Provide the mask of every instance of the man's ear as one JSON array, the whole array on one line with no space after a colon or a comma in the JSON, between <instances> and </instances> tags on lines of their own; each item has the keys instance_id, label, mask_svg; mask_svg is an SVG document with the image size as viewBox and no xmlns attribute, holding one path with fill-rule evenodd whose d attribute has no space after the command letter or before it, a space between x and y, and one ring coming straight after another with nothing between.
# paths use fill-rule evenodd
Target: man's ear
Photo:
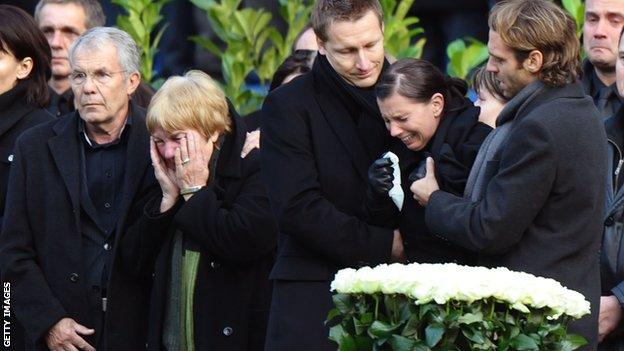
<instances>
[{"instance_id":1,"label":"man's ear","mask_svg":"<svg viewBox=\"0 0 624 351\"><path fill-rule=\"evenodd\" d=\"M543 55L539 50L534 50L529 53L527 58L523 62L523 68L530 73L534 75L539 73L542 68L543 62Z\"/></svg>"},{"instance_id":2,"label":"man's ear","mask_svg":"<svg viewBox=\"0 0 624 351\"><path fill-rule=\"evenodd\" d=\"M33 61L31 57L24 57L18 64L17 70L16 73L16 78L19 80L26 79L29 75L31 72L33 68Z\"/></svg>"},{"instance_id":3,"label":"man's ear","mask_svg":"<svg viewBox=\"0 0 624 351\"><path fill-rule=\"evenodd\" d=\"M316 37L317 45L319 49L319 53L323 55L326 55L326 52L324 46L325 44L323 40L322 40L318 37Z\"/></svg>"},{"instance_id":4,"label":"man's ear","mask_svg":"<svg viewBox=\"0 0 624 351\"><path fill-rule=\"evenodd\" d=\"M137 89L140 83L141 79L140 74L137 72L133 72L128 76L127 81L127 93L129 96L133 94Z\"/></svg>"}]
</instances>

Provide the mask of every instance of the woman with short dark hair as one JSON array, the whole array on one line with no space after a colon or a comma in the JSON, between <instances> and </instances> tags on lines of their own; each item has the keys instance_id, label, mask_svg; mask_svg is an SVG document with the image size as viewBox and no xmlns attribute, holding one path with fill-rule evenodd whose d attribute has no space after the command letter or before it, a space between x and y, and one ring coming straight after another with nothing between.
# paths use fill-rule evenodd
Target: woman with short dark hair
<instances>
[{"instance_id":1,"label":"woman with short dark hair","mask_svg":"<svg viewBox=\"0 0 624 351\"><path fill-rule=\"evenodd\" d=\"M389 157L378 158L369 169L369 184L367 196L367 209L373 223L394 229L398 228L402 237L407 260L412 262L431 263L457 262L467 264L472 263L474 255L437 237L426 228L424 217L426 211L413 198L409 187L414 180L424 176L426 158L431 157L435 160L436 175L443 190L462 196L469 173L481 144L492 128L479 121L479 109L466 97L467 85L463 80L446 76L432 64L424 60L412 59L402 59L391 65L382 75L377 83L375 92L382 116L389 132L395 139L390 151L398 155L402 189L404 194L403 203L400 210L401 201L396 205L389 196L394 180L392 163Z\"/></svg>"},{"instance_id":2,"label":"woman with short dark hair","mask_svg":"<svg viewBox=\"0 0 624 351\"><path fill-rule=\"evenodd\" d=\"M27 129L37 124L54 119L43 108L49 100L49 94L47 82L51 75L50 63L51 57L50 48L43 34L39 29L31 16L24 11L16 7L8 5L0 5L0 61L0 222L3 217L9 171L13 156L13 147L18 136Z\"/></svg>"}]
</instances>

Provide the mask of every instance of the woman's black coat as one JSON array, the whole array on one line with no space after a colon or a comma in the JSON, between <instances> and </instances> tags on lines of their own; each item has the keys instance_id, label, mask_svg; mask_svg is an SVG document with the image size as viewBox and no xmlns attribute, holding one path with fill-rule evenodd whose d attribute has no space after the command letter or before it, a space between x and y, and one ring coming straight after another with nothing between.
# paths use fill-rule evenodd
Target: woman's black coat
<instances>
[{"instance_id":1,"label":"woman's black coat","mask_svg":"<svg viewBox=\"0 0 624 351\"><path fill-rule=\"evenodd\" d=\"M260 179L260 169L259 154L257 150L251 152L243 159L240 155L245 139L246 126L237 115L234 119L234 130L226 136L217 164L215 179L206 187L197 192L186 202L173 209L175 213L165 243L156 261L150 316L149 339L148 350L163 350L162 338L174 234L176 230L182 231L188 243L201 253L194 296L193 316L194 320L195 350L206 350L250 351L263 349L271 294L271 287L268 276L273 263L277 236L277 228L271 214L265 188Z\"/></svg>"},{"instance_id":2,"label":"woman's black coat","mask_svg":"<svg viewBox=\"0 0 624 351\"><path fill-rule=\"evenodd\" d=\"M55 119L47 111L27 103L26 98L26 84L22 83L1 95L0 96L0 228L4 214L9 172L13 157L13 153L14 145L19 135L29 128L41 123Z\"/></svg>"},{"instance_id":3,"label":"woman's black coat","mask_svg":"<svg viewBox=\"0 0 624 351\"><path fill-rule=\"evenodd\" d=\"M391 149L399 158L401 173L401 183L404 194L404 201L401 213L389 198L380 199L374 204L369 203L368 207L373 223L391 228L398 227L402 235L407 260L411 262L428 263L437 263L456 262L462 264L475 264L476 256L467 250L454 245L442 238L435 236L425 225L425 209L414 200L410 187L413 181L409 179L411 173L416 171L429 155L435 160L436 177L441 189L462 197L470 170L482 143L492 128L478 121L480 109L476 107L465 97L456 97L451 100L433 137L425 149L416 152L408 149L400 140L395 138Z\"/></svg>"}]
</instances>

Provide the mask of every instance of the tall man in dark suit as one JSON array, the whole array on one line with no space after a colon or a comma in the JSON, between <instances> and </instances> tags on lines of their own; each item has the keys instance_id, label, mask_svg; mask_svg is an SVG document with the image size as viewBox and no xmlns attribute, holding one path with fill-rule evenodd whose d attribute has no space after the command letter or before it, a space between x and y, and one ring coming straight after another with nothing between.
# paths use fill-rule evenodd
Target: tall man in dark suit
<instances>
[{"instance_id":1,"label":"tall man in dark suit","mask_svg":"<svg viewBox=\"0 0 624 351\"><path fill-rule=\"evenodd\" d=\"M598 252L601 242L606 166L606 136L593 102L585 94L578 78L580 68L578 40L575 35L575 23L569 14L548 0L510 0L496 5L490 14L488 47L490 55L487 69L495 74L505 95L511 99L498 117L496 130L483 143L470 175L463 198L439 190L433 172L433 162L428 159L427 177L413 183L411 189L419 202L426 206L426 223L432 231L458 245L480 253L480 264L505 267L555 279L569 288L579 291L590 301L592 314L581 319L570 329L588 339L587 351L596 349L600 290Z\"/></svg>"},{"instance_id":2,"label":"tall man in dark suit","mask_svg":"<svg viewBox=\"0 0 624 351\"><path fill-rule=\"evenodd\" d=\"M151 240L153 232L139 226L147 199L160 195L149 159L149 138L144 119L145 112L130 102L129 98L139 84L140 49L128 34L118 29L99 27L88 31L75 42L70 51L71 74L70 79L78 110L64 118L28 130L17 142L8 188L6 217L0 241L0 263L11 290L11 304L29 339L27 350L116 350L138 350L145 347L149 293L151 276L137 271L134 261L145 252L141 247L157 247Z\"/></svg>"},{"instance_id":3,"label":"tall man in dark suit","mask_svg":"<svg viewBox=\"0 0 624 351\"><path fill-rule=\"evenodd\" d=\"M262 168L272 207L280 228L278 257L270 278L275 281L266 347L269 351L311 350L336 350L328 340L328 329L323 323L332 304L329 286L335 272L341 268L376 264L394 259L400 260L404 251L399 231L367 224L364 204L368 166L385 151L389 137L379 113L374 96L374 86L386 63L384 59L382 13L378 0L321 0L316 3L312 16L313 27L318 39L319 53L311 72L270 93L262 109Z\"/></svg>"}]
</instances>

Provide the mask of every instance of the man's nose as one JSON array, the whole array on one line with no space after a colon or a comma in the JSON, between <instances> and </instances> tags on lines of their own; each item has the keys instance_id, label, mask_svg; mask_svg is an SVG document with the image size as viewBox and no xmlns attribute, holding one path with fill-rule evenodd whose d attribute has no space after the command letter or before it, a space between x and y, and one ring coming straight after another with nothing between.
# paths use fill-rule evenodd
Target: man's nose
<instances>
[{"instance_id":1,"label":"man's nose","mask_svg":"<svg viewBox=\"0 0 624 351\"><path fill-rule=\"evenodd\" d=\"M359 50L356 65L357 68L362 71L367 71L371 69L372 68L372 64L371 60L369 60L366 54L363 50Z\"/></svg>"},{"instance_id":2,"label":"man's nose","mask_svg":"<svg viewBox=\"0 0 624 351\"><path fill-rule=\"evenodd\" d=\"M58 30L54 30L54 31L50 38L49 39L49 43L52 48L62 48L64 43L64 39L62 33Z\"/></svg>"}]
</instances>

